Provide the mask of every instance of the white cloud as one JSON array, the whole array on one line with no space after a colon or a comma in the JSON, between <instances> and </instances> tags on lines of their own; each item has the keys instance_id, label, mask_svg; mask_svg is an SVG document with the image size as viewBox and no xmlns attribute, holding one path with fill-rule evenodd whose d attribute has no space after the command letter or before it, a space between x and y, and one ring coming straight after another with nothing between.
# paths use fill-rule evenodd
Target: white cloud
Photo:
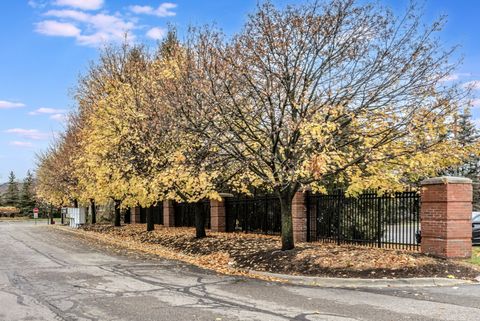
<instances>
[{"instance_id":1,"label":"white cloud","mask_svg":"<svg viewBox=\"0 0 480 321\"><path fill-rule=\"evenodd\" d=\"M154 11L153 7L149 6L145 6L135 5L130 7L131 11L137 14L152 14L153 10Z\"/></svg>"},{"instance_id":2,"label":"white cloud","mask_svg":"<svg viewBox=\"0 0 480 321\"><path fill-rule=\"evenodd\" d=\"M62 114L66 112L67 111L63 109L59 109L42 107L35 110L36 111L29 112L29 115L49 114L58 114L62 113Z\"/></svg>"},{"instance_id":3,"label":"white cloud","mask_svg":"<svg viewBox=\"0 0 480 321\"><path fill-rule=\"evenodd\" d=\"M15 128L11 128L13 129L8 129L4 131L7 133L14 134L24 138L36 140L41 140L48 139L49 135L40 131L36 129L29 129Z\"/></svg>"},{"instance_id":4,"label":"white cloud","mask_svg":"<svg viewBox=\"0 0 480 321\"><path fill-rule=\"evenodd\" d=\"M34 146L33 145L31 142L21 141L12 141L11 140L10 145L18 147L30 148Z\"/></svg>"},{"instance_id":5,"label":"white cloud","mask_svg":"<svg viewBox=\"0 0 480 321\"><path fill-rule=\"evenodd\" d=\"M67 121L68 117L67 115L62 113L57 113L59 114L54 114L49 117L50 119L55 120L61 122Z\"/></svg>"},{"instance_id":6,"label":"white cloud","mask_svg":"<svg viewBox=\"0 0 480 321\"><path fill-rule=\"evenodd\" d=\"M66 6L80 9L85 10L95 10L100 9L103 5L104 0L57 0L53 3L58 6Z\"/></svg>"},{"instance_id":7,"label":"white cloud","mask_svg":"<svg viewBox=\"0 0 480 321\"><path fill-rule=\"evenodd\" d=\"M474 80L464 83L463 86L465 88L470 88L474 90L480 90L480 80Z\"/></svg>"},{"instance_id":8,"label":"white cloud","mask_svg":"<svg viewBox=\"0 0 480 321\"><path fill-rule=\"evenodd\" d=\"M83 35L78 37L77 40L79 44L89 46L95 46L103 44L108 43L111 38L109 34L102 32L98 32L90 35Z\"/></svg>"},{"instance_id":9,"label":"white cloud","mask_svg":"<svg viewBox=\"0 0 480 321\"><path fill-rule=\"evenodd\" d=\"M177 14L174 12L170 10L173 9L177 7L177 4L169 2L164 2L166 3L162 3L156 8L154 8L150 6L143 6L135 5L130 7L131 11L137 14L143 14L154 15L160 17L165 17L174 16Z\"/></svg>"},{"instance_id":10,"label":"white cloud","mask_svg":"<svg viewBox=\"0 0 480 321\"><path fill-rule=\"evenodd\" d=\"M67 18L79 21L88 21L90 15L81 11L75 10L50 10L43 14L46 16L51 16L61 18Z\"/></svg>"},{"instance_id":11,"label":"white cloud","mask_svg":"<svg viewBox=\"0 0 480 321\"><path fill-rule=\"evenodd\" d=\"M49 108L41 107L43 108L38 108L37 110L30 112L29 111L29 115L50 115L49 118L56 121L63 122L67 120L68 118L67 113L66 115L66 110L62 109Z\"/></svg>"},{"instance_id":12,"label":"white cloud","mask_svg":"<svg viewBox=\"0 0 480 321\"><path fill-rule=\"evenodd\" d=\"M70 23L65 23L52 20L46 20L40 22L36 24L36 28L35 31L42 34L50 36L75 37L80 36L81 30L74 25Z\"/></svg>"},{"instance_id":13,"label":"white cloud","mask_svg":"<svg viewBox=\"0 0 480 321\"><path fill-rule=\"evenodd\" d=\"M29 0L28 3L29 6L35 9L38 8L44 8L46 5L47 4L42 1Z\"/></svg>"},{"instance_id":14,"label":"white cloud","mask_svg":"<svg viewBox=\"0 0 480 321\"><path fill-rule=\"evenodd\" d=\"M472 75L469 73L452 73L454 74L450 74L440 79L441 82L445 82L454 81L459 79L463 77L468 77Z\"/></svg>"},{"instance_id":15,"label":"white cloud","mask_svg":"<svg viewBox=\"0 0 480 321\"><path fill-rule=\"evenodd\" d=\"M6 101L0 100L0 109L9 109L16 108L25 107L25 104L17 102Z\"/></svg>"},{"instance_id":16,"label":"white cloud","mask_svg":"<svg viewBox=\"0 0 480 321\"><path fill-rule=\"evenodd\" d=\"M85 35L83 34L77 37L78 44L96 46L107 42L114 41L119 42L125 40L125 35L128 35L129 40L133 40L134 36L131 32L135 27L134 23L125 21L117 17L103 14L99 14L92 17L88 24L96 30L94 33Z\"/></svg>"},{"instance_id":17,"label":"white cloud","mask_svg":"<svg viewBox=\"0 0 480 321\"><path fill-rule=\"evenodd\" d=\"M126 34L129 35L129 39L133 40L134 37L131 31L136 28L135 23L131 21L127 21L118 15L111 15L103 13L97 14L90 14L75 10L50 10L43 15L58 18L63 22L56 22L62 24L69 24L75 27L79 32L72 32L70 36L75 37L78 44L93 46L97 46L112 41L123 41ZM82 30L76 27L79 23L81 26Z\"/></svg>"},{"instance_id":18,"label":"white cloud","mask_svg":"<svg viewBox=\"0 0 480 321\"><path fill-rule=\"evenodd\" d=\"M447 82L457 80L459 79L459 75L457 74L451 74L449 75L448 75L440 79L441 82Z\"/></svg>"},{"instance_id":19,"label":"white cloud","mask_svg":"<svg viewBox=\"0 0 480 321\"><path fill-rule=\"evenodd\" d=\"M166 29L158 27L154 27L154 28L149 29L146 34L146 36L150 38L155 40L159 40L163 38L164 37L166 33Z\"/></svg>"}]
</instances>

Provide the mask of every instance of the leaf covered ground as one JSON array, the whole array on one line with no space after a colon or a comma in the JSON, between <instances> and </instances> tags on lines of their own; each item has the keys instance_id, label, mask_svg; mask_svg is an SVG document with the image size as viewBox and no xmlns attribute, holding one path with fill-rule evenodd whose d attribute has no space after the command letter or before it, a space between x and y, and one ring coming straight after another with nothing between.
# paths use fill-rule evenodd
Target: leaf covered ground
<instances>
[{"instance_id":1,"label":"leaf covered ground","mask_svg":"<svg viewBox=\"0 0 480 321\"><path fill-rule=\"evenodd\" d=\"M86 225L76 232L97 241L132 250L157 255L171 259L176 259L227 274L247 274L249 270L298 275L333 277L389 278L412 277L440 277L473 279L480 274L476 267L460 261L438 259L417 253L403 250L383 249L360 246L319 243L299 243L293 251L280 251L280 240L278 236L238 233L221 233L207 232L208 236L202 239L194 238L194 228L167 228L157 225L155 231L146 232L143 224L133 224L115 228L110 225Z\"/></svg>"}]
</instances>

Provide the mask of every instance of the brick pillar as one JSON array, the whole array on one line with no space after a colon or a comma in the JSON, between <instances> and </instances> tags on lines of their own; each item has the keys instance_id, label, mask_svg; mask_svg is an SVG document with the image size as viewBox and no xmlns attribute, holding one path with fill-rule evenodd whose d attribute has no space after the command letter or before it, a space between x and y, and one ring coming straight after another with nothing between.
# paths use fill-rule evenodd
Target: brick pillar
<instances>
[{"instance_id":1,"label":"brick pillar","mask_svg":"<svg viewBox=\"0 0 480 321\"><path fill-rule=\"evenodd\" d=\"M166 227L175 227L174 205L173 201L168 200L170 201L163 201L163 225Z\"/></svg>"},{"instance_id":2,"label":"brick pillar","mask_svg":"<svg viewBox=\"0 0 480 321\"><path fill-rule=\"evenodd\" d=\"M211 231L216 232L226 232L226 217L225 198L234 196L232 194L224 193L219 193L222 199L221 201L215 200L210 200L210 213L211 227Z\"/></svg>"},{"instance_id":3,"label":"brick pillar","mask_svg":"<svg viewBox=\"0 0 480 321\"><path fill-rule=\"evenodd\" d=\"M472 234L471 216L472 214L472 183L470 179L459 177L439 177L427 179L421 182L421 208L420 212L421 228L421 252L437 256L447 258L471 258L472 246L471 240Z\"/></svg>"},{"instance_id":4,"label":"brick pillar","mask_svg":"<svg viewBox=\"0 0 480 321\"><path fill-rule=\"evenodd\" d=\"M141 223L140 208L141 207L137 206L131 208L130 217L130 222L133 224L137 224Z\"/></svg>"},{"instance_id":5,"label":"brick pillar","mask_svg":"<svg viewBox=\"0 0 480 321\"><path fill-rule=\"evenodd\" d=\"M298 191L294 196L292 203L292 214L293 226L294 242L307 242L307 218L306 197L306 193Z\"/></svg>"}]
</instances>

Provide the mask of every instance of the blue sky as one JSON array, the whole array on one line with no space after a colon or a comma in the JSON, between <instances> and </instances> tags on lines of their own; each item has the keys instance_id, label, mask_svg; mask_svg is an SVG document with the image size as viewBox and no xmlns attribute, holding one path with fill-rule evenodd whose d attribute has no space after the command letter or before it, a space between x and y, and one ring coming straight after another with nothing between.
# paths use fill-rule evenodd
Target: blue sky
<instances>
[{"instance_id":1,"label":"blue sky","mask_svg":"<svg viewBox=\"0 0 480 321\"><path fill-rule=\"evenodd\" d=\"M19 178L23 178L27 170L35 168L34 154L46 148L54 133L62 130L65 113L74 108L71 92L79 75L85 71L89 62L96 58L100 46L106 42L121 41L125 30L137 40L154 45L164 34L168 23L176 26L181 33L190 25L199 25L216 22L228 35L240 29L247 16L256 6L256 0L187 0L167 2L148 0L1 0L0 4L0 122L0 182L6 181L10 170L14 171ZM464 63L450 80L462 83L477 81L480 94L480 24L477 16L480 11L480 0L425 0L425 22L430 22L441 14L448 14L448 22L440 37L446 46L461 45L459 52L464 55ZM404 10L408 2L404 0L385 0L380 2L392 7L397 11ZM480 126L480 99L473 109L474 118ZM292 0L278 0L273 2L282 5L299 2Z\"/></svg>"}]
</instances>

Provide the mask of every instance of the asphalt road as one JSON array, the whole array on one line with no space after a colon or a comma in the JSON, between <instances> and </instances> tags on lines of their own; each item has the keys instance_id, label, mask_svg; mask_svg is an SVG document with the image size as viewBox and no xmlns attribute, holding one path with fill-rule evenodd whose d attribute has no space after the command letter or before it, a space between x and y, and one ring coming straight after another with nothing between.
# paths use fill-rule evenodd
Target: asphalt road
<instances>
[{"instance_id":1,"label":"asphalt road","mask_svg":"<svg viewBox=\"0 0 480 321\"><path fill-rule=\"evenodd\" d=\"M474 285L443 288L375 289L335 289L294 286L219 275L177 262L128 253L117 253L111 249L99 247L69 234L31 223L0 222L0 321L26 320L214 320L328 320L332 321L365 320L397 321L402 320L480 320L480 286Z\"/></svg>"}]
</instances>

